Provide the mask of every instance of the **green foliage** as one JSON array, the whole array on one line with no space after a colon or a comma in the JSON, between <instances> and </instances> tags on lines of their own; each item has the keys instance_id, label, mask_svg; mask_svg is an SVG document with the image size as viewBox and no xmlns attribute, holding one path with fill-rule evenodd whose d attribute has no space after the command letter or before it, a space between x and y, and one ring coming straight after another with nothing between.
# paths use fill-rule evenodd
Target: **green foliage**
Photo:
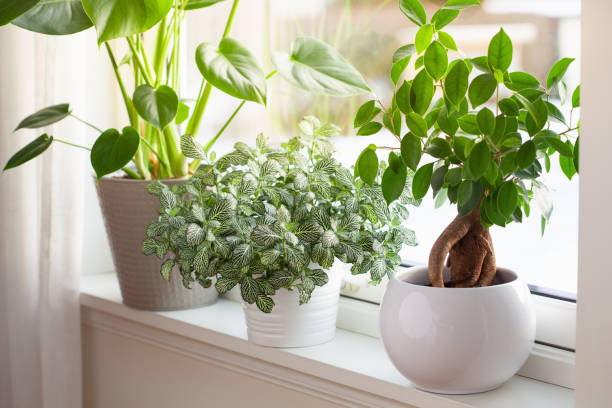
<instances>
[{"instance_id":1,"label":"green foliage","mask_svg":"<svg viewBox=\"0 0 612 408\"><path fill-rule=\"evenodd\" d=\"M110 129L102 133L93 145L91 153L91 163L96 173L98 180L103 176L111 173L120 169L128 163L138 149L140 138L136 130L130 127L125 127L121 133L115 129Z\"/></svg>"},{"instance_id":2,"label":"green foliage","mask_svg":"<svg viewBox=\"0 0 612 408\"><path fill-rule=\"evenodd\" d=\"M401 219L408 215L406 205L415 203L411 196L394 187L393 199L400 198L391 210L383 203L388 194L380 185L392 171L394 183L386 183L391 186L407 183L407 171L398 157L390 158L390 167L380 170L374 149L363 152L374 156L374 176L368 185L355 177L332 157L332 148L328 138L337 134L340 130L332 125L320 123L316 118L306 116L299 126L303 133L278 148L270 147L262 135L258 136L255 148L238 141L232 151L214 162L202 164L191 179L170 188L157 181L146 188L160 199L159 219L148 225L142 249L144 254L172 259L188 288L194 281L208 286L216 278L215 288L222 294L239 284L242 297L247 303L255 303L261 311L270 312L275 304L271 297L280 288L299 291L300 304L308 301L314 289L327 283L327 272L336 259L351 264L354 274L370 273L372 282L377 283L394 272L400 261L398 253L403 244L414 245L414 233L400 226ZM362 173L370 172L364 161L359 168ZM167 278L168 264L163 264L162 277Z\"/></svg>"},{"instance_id":3,"label":"green foliage","mask_svg":"<svg viewBox=\"0 0 612 408\"><path fill-rule=\"evenodd\" d=\"M194 61L202 75L202 88L193 106L189 106L181 100L179 66L182 24L189 10L202 9L218 3L223 0L19 0L0 0L0 26L10 22L27 30L50 35L64 35L79 32L93 25L98 35L98 46L103 46L109 57L125 107L130 127L136 130L141 142L136 145L136 150L128 149L122 152L99 143L91 148L44 135L33 141L31 153L40 153L53 141L92 151L91 161L99 177L125 159L125 151L133 154L121 168L130 178L147 179L188 178L248 100L266 105L268 79L277 72L291 83L311 93L333 96L351 96L371 91L360 74L332 47L314 38L299 38L293 42L291 54L274 53L274 63L277 69L266 76L260 64L249 49L229 37L240 0L233 0L219 44L202 42L197 49ZM217 133L200 150L196 141L190 142L182 137L178 125L185 122L183 133L192 139L196 137L214 87L241 101ZM52 124L70 115L96 130L102 141L108 140L109 134L72 114L66 103L45 108L22 121L17 128L36 128ZM124 40L129 50L120 60L115 57L109 40ZM371 134L380 130L381 123L366 123L360 134ZM7 168L23 162L24 152L19 152ZM145 41L143 33L153 28L156 32L151 35L153 42ZM132 69L131 75L125 77L119 68L125 64ZM399 64L396 81L409 61L409 57ZM117 136L118 131L112 131L118 141L128 140ZM135 170L130 169L129 162L136 166ZM399 55L405 54L411 50L405 49ZM194 159L189 165L186 158ZM116 156L101 157L109 153Z\"/></svg>"},{"instance_id":4,"label":"green foliage","mask_svg":"<svg viewBox=\"0 0 612 408\"><path fill-rule=\"evenodd\" d=\"M389 110L373 101L367 102L358 113L355 123L358 127L370 123L389 123L391 118L405 124L409 132L392 132L398 135L399 146L383 148L393 150L381 181L381 187L387 202L392 203L408 187L414 199L422 199L431 189L437 208L447 200L456 205L458 214L464 216L480 204L482 224L486 227L518 222L530 214L531 201L535 198L545 223L550 218L552 207L548 190L540 180L543 170L549 171L551 158L558 153L560 168L570 180L578 171L578 122L575 114L567 120L550 95L557 90L562 95L568 91L562 78L574 59L564 57L550 68L545 84L529 73L509 70L513 55L513 43L502 27L491 39L485 55L469 59L459 58L448 60L453 55L463 55L453 37L441 29L458 17L460 10L480 4L477 0L449 0L428 19L419 0L399 0L400 10L418 27L413 44L403 45L398 50L413 50L410 54L414 60L414 77L394 86L393 103ZM376 146L372 145L357 160L357 174L366 184L373 180L374 167L366 164L374 162ZM571 93L571 109L580 107L580 86ZM562 131L554 131L551 122L566 126ZM393 55L393 66L402 57ZM403 178L404 169L408 172L408 182Z\"/></svg>"}]
</instances>

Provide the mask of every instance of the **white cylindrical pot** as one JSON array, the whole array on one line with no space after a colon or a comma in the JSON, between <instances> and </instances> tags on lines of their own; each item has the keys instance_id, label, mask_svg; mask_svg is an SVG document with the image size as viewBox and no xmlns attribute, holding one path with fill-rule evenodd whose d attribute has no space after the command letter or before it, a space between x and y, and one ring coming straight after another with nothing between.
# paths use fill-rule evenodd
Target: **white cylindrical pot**
<instances>
[{"instance_id":1,"label":"white cylindrical pot","mask_svg":"<svg viewBox=\"0 0 612 408\"><path fill-rule=\"evenodd\" d=\"M246 320L248 337L249 341L262 346L273 347L302 347L318 345L332 340L335 336L339 297L342 278L341 274L337 272L329 273L329 282L323 286L316 287L309 302L303 305L299 305L299 295L297 289L290 291L284 288L279 289L272 297L275 303L272 313L265 313L259 310L255 304L249 304L243 301L243 308Z\"/></svg>"},{"instance_id":2,"label":"white cylindrical pot","mask_svg":"<svg viewBox=\"0 0 612 408\"><path fill-rule=\"evenodd\" d=\"M202 306L216 302L218 294L214 287L204 288L196 282L192 283L192 289L185 288L182 282L182 278L176 266L170 275L170 283L161 278L160 269L163 261L153 255L145 256L142 252L142 242L146 236L145 232L147 224L158 219L159 198L146 192L146 185L152 181L136 180L109 176L104 176L97 186L98 197L104 220L124 304L135 308L147 310L178 310ZM181 180L164 180L164 184L171 185L181 182Z\"/></svg>"},{"instance_id":3,"label":"white cylindrical pot","mask_svg":"<svg viewBox=\"0 0 612 408\"><path fill-rule=\"evenodd\" d=\"M498 268L495 286L471 288L439 288L426 286L429 282L427 267L413 267L400 272L390 280L381 304L380 317L381 338L388 355L397 369L418 388L428 391L447 394L466 394L488 391L501 385L518 371L527 359L535 339L535 315L528 287L510 270Z\"/></svg>"}]
</instances>

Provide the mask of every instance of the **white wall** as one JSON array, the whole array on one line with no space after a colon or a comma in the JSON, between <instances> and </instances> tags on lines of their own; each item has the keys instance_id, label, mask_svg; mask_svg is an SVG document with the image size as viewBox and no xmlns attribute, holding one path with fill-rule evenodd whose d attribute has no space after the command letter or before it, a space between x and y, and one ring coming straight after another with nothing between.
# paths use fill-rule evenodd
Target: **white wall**
<instances>
[{"instance_id":1,"label":"white wall","mask_svg":"<svg viewBox=\"0 0 612 408\"><path fill-rule=\"evenodd\" d=\"M611 29L609 17L612 13L612 3L607 0L585 0L582 5L582 129L580 148L580 176L579 261L577 317L577 371L576 406L581 408L600 407L609 407L612 401L612 319L609 314L612 309L612 274L610 270L609 255L612 249L612 241L609 235L612 230L610 174L612 174L612 161L609 156L612 151L612 112L608 101L612 93L612 83L610 77L612 58L609 47L609 36Z\"/></svg>"}]
</instances>

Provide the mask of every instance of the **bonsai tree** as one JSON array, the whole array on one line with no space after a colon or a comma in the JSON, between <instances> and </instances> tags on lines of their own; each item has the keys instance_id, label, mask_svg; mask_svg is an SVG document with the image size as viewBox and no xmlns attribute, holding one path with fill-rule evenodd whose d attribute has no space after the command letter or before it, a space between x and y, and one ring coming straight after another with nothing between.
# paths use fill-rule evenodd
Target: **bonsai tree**
<instances>
[{"instance_id":1,"label":"bonsai tree","mask_svg":"<svg viewBox=\"0 0 612 408\"><path fill-rule=\"evenodd\" d=\"M429 18L419 0L399 0L399 7L409 20L419 26L414 43L402 46L394 53L390 74L394 87L392 102L387 108L376 98L363 104L355 117L357 135L374 135L384 127L395 136L398 145L389 147L389 166L382 175L381 184L385 200L390 204L403 193L410 170L415 171L411 191L415 199L422 199L431 188L438 206L447 199L457 206L458 215L442 233L432 247L429 258L429 272L431 284L437 287L444 287L443 272L445 259L452 275L446 286L456 287L488 286L492 284L496 273L495 255L489 229L493 225L504 226L512 222L519 222L530 214L530 203L535 196L546 194L548 190L539 177L550 170L551 160L557 156L563 172L570 180L578 169L579 127L573 114L566 118L550 97L557 91L563 104L568 90L563 77L573 59L563 58L552 66L544 84L527 72L510 71L514 46L502 27L490 41L486 55L465 59L453 39L443 28L459 15L461 9L479 4L478 0L449 0ZM367 184L375 183L379 163L372 144L358 158L356 168L361 179ZM542 208L542 232L551 214L552 206L547 197ZM401 80L402 74L412 60L417 74L410 80ZM579 86L568 99L574 109L580 106ZM449 54L459 56L449 62Z\"/></svg>"},{"instance_id":2,"label":"bonsai tree","mask_svg":"<svg viewBox=\"0 0 612 408\"><path fill-rule=\"evenodd\" d=\"M83 122L97 131L100 135L91 147L79 145L44 133L10 158L3 170L16 167L43 153L52 143L56 142L91 151L91 163L98 178L122 169L128 177L136 179L177 178L189 175L198 168L199 158L188 164L180 139L181 134L197 136L213 86L240 101L221 129L210 138L203 151L208 152L247 101L267 105L267 80L277 72L293 84L314 93L336 96L350 96L370 91L357 71L329 45L312 38L298 38L293 42L291 54L275 53L273 61L277 69L266 75L254 54L245 46L229 36L239 2L234 0L219 44L200 43L195 54L195 61L203 79L194 107L189 107L179 93L179 62L182 22L189 11L215 5L223 0L144 0L140 1L102 0L67 1L31 0L19 2L0 0L0 26L10 23L31 31L52 35L71 34L95 26L98 36L98 46L104 46L113 68L130 124L120 130L113 128L103 130L76 116L69 104L64 103L44 108L21 121L16 129L45 127L70 116ZM114 40L126 41L128 53L120 59L116 57L110 43ZM153 49L147 50L142 35L155 26ZM132 72L128 77L120 71L123 65L129 66ZM132 161L136 169L129 166Z\"/></svg>"},{"instance_id":3,"label":"bonsai tree","mask_svg":"<svg viewBox=\"0 0 612 408\"><path fill-rule=\"evenodd\" d=\"M394 204L390 210L384 201L379 184L368 185L354 178L352 173L331 157L333 149L328 138L337 134L340 129L330 124L321 125L314 117L307 117L299 124L303 134L276 148L269 147L263 135L258 135L255 148L239 142L233 151L215 161L201 164L192 178L170 189L159 181L149 184L148 191L160 198L160 218L147 227L147 237L143 243L143 254L167 258L161 268L161 274L167 281L174 266L178 266L186 288L195 280L207 288L212 284L211 278L216 278L215 286L219 293L224 293L240 284L242 299L269 313L275 304L271 296L280 288L299 291L299 304L307 303L315 286L322 286L328 282L327 270L332 267L335 259L352 264L352 274L369 273L373 283L378 283L386 276L391 276L400 263L399 251L403 244L415 245L414 233L400 225L407 216L406 205L414 202L407 188L401 201Z\"/></svg>"}]
</instances>

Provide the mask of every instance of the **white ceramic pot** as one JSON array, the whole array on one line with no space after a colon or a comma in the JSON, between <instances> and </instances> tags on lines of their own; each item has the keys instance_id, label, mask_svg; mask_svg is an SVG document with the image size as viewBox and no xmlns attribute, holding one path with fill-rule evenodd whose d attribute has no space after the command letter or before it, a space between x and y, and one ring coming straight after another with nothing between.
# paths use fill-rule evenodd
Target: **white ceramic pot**
<instances>
[{"instance_id":1,"label":"white ceramic pot","mask_svg":"<svg viewBox=\"0 0 612 408\"><path fill-rule=\"evenodd\" d=\"M303 305L299 305L299 295L297 290L290 291L281 287L272 297L275 305L271 313L264 313L257 308L255 304L249 304L243 301L243 308L245 315L247 327L248 339L256 344L269 347L303 347L321 344L332 340L335 335L339 296L342 277L340 273L329 272L329 283L315 289L309 302Z\"/></svg>"},{"instance_id":2,"label":"white ceramic pot","mask_svg":"<svg viewBox=\"0 0 612 408\"><path fill-rule=\"evenodd\" d=\"M187 289L183 285L181 276L177 266L171 273L170 283L161 278L160 269L163 261L154 256L145 256L142 252L142 242L146 237L145 233L147 224L158 219L159 198L149 194L145 188L150 181L129 179L109 176L104 176L97 186L98 197L104 220L124 304L135 308L147 310L176 310L198 307L213 303L218 299L218 293L213 286L205 289L197 283L192 283L192 289ZM181 182L181 180L164 180L164 184L171 185Z\"/></svg>"},{"instance_id":3,"label":"white ceramic pot","mask_svg":"<svg viewBox=\"0 0 612 408\"><path fill-rule=\"evenodd\" d=\"M388 355L397 369L417 387L427 391L448 394L467 394L487 391L498 387L516 373L525 362L532 347L535 335L535 315L527 285L520 280L514 272L498 267L496 285L479 288L437 288L423 285L429 284L427 267L413 267L400 272L390 280L381 304L380 317L381 338ZM449 274L445 270L446 280Z\"/></svg>"}]
</instances>

